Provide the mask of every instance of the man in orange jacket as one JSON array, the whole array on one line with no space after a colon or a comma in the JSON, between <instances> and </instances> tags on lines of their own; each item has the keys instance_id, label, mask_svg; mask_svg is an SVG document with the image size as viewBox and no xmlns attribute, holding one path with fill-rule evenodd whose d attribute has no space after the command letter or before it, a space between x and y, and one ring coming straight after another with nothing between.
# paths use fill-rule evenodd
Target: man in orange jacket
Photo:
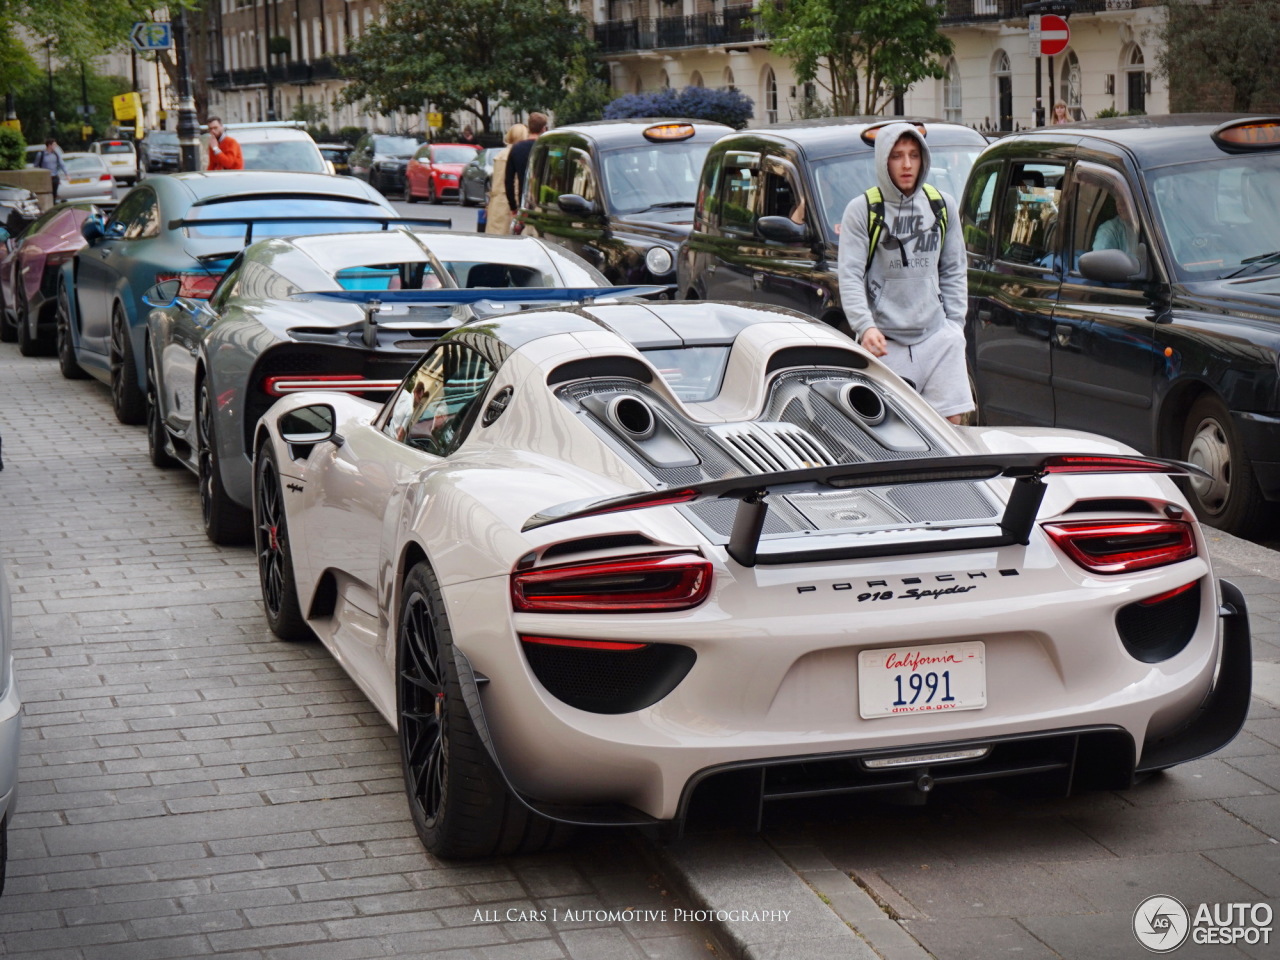
<instances>
[{"instance_id":1,"label":"man in orange jacket","mask_svg":"<svg viewBox=\"0 0 1280 960\"><path fill-rule=\"evenodd\" d=\"M240 170L245 168L240 146L237 141L226 134L221 118L214 116L207 119L207 127L210 137L208 170Z\"/></svg>"}]
</instances>

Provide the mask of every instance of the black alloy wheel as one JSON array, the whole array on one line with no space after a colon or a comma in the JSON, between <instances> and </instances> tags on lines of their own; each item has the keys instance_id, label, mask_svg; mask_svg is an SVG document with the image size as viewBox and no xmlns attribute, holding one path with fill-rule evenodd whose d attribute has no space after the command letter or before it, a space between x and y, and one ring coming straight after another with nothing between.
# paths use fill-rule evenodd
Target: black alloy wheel
<instances>
[{"instance_id":1,"label":"black alloy wheel","mask_svg":"<svg viewBox=\"0 0 1280 960\"><path fill-rule=\"evenodd\" d=\"M162 469L167 469L178 465L178 461L168 453L166 446L168 435L167 430L162 421L158 393L153 352L148 343L146 370L146 422L149 459L153 466Z\"/></svg>"},{"instance_id":2,"label":"black alloy wheel","mask_svg":"<svg viewBox=\"0 0 1280 960\"><path fill-rule=\"evenodd\" d=\"M304 641L316 639L305 620L298 599L291 554L283 492L274 451L269 440L259 447L255 462L254 509L255 542L262 598L269 627L278 638L288 641Z\"/></svg>"},{"instance_id":3,"label":"black alloy wheel","mask_svg":"<svg viewBox=\"0 0 1280 960\"><path fill-rule=\"evenodd\" d=\"M512 796L480 738L461 694L457 663L440 587L428 563L415 564L405 579L397 633L396 676L398 730L405 787L411 815L423 845L435 856L447 859L530 853L556 846L570 836L570 829L534 814Z\"/></svg>"},{"instance_id":4,"label":"black alloy wheel","mask_svg":"<svg viewBox=\"0 0 1280 960\"><path fill-rule=\"evenodd\" d=\"M253 533L252 513L230 499L223 486L217 457L213 407L207 380L200 385L197 406L197 473L203 525L207 536L213 543L223 545L241 545L251 542Z\"/></svg>"},{"instance_id":5,"label":"black alloy wheel","mask_svg":"<svg viewBox=\"0 0 1280 960\"><path fill-rule=\"evenodd\" d=\"M76 359L70 328L70 297L65 283L60 281L56 301L56 350L60 371L63 377L70 380L86 379L88 375L79 365Z\"/></svg>"},{"instance_id":6,"label":"black alloy wheel","mask_svg":"<svg viewBox=\"0 0 1280 960\"><path fill-rule=\"evenodd\" d=\"M133 353L132 339L122 306L118 303L113 307L109 356L110 366L110 382L113 408L119 422L129 425L137 425L146 422L145 393L137 383L137 371Z\"/></svg>"}]
</instances>

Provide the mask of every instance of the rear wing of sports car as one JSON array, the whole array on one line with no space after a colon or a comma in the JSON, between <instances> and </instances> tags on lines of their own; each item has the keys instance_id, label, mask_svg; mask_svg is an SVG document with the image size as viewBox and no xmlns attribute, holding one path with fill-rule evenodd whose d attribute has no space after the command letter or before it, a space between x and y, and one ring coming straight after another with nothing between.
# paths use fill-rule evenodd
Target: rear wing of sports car
<instances>
[{"instance_id":1,"label":"rear wing of sports car","mask_svg":"<svg viewBox=\"0 0 1280 960\"><path fill-rule=\"evenodd\" d=\"M735 499L739 501L726 552L742 566L811 562L1027 544L1046 488L1044 478L1052 474L1150 474L1208 476L1197 466L1179 461L1136 456L1025 453L976 455L858 463L746 476L603 499L566 502L535 515L522 526L525 532L554 523L650 507L687 504L713 499ZM801 550L762 552L759 548L771 494L818 492L825 490L955 481L974 482L999 478L1015 480L1012 491L998 522L976 521L930 526L920 538L906 541L823 545L820 540L837 537L805 538L815 543Z\"/></svg>"},{"instance_id":2,"label":"rear wing of sports car","mask_svg":"<svg viewBox=\"0 0 1280 960\"><path fill-rule=\"evenodd\" d=\"M433 218L402 218L382 212L381 215L357 216L327 215L188 218L174 218L167 223L170 231L188 227L201 227L239 225L244 227L242 247L248 247L253 241L254 226L265 224L299 224L318 223L379 225L383 232L399 226L416 225L447 230L453 225L449 219Z\"/></svg>"}]
</instances>

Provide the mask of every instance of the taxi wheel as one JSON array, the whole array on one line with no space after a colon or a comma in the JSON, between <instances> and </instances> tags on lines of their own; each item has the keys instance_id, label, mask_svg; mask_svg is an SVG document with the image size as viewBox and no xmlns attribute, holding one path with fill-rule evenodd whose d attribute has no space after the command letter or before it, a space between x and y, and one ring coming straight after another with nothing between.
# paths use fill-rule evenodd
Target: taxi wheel
<instances>
[{"instance_id":1,"label":"taxi wheel","mask_svg":"<svg viewBox=\"0 0 1280 960\"><path fill-rule=\"evenodd\" d=\"M132 340L123 308L117 303L113 309L110 345L110 382L113 408L119 422L129 425L145 423L145 394L138 384L136 364L133 352Z\"/></svg>"},{"instance_id":2,"label":"taxi wheel","mask_svg":"<svg viewBox=\"0 0 1280 960\"><path fill-rule=\"evenodd\" d=\"M1201 521L1228 532L1240 535L1251 531L1264 522L1268 509L1227 408L1219 396L1208 394L1199 398L1192 406L1184 425L1180 457L1204 469L1211 477L1192 477L1187 484L1192 505Z\"/></svg>"},{"instance_id":3,"label":"taxi wheel","mask_svg":"<svg viewBox=\"0 0 1280 960\"><path fill-rule=\"evenodd\" d=\"M419 563L410 570L404 582L397 638L396 665L397 724L406 794L414 825L425 848L434 855L445 859L483 857L542 851L567 839L569 829L533 814L512 796L480 737L463 700L456 657L441 590L429 564Z\"/></svg>"},{"instance_id":4,"label":"taxi wheel","mask_svg":"<svg viewBox=\"0 0 1280 960\"><path fill-rule=\"evenodd\" d=\"M76 359L70 329L70 296L65 284L60 282L56 304L56 350L60 372L64 378L71 380L85 379L88 375L79 365Z\"/></svg>"},{"instance_id":5,"label":"taxi wheel","mask_svg":"<svg viewBox=\"0 0 1280 960\"><path fill-rule=\"evenodd\" d=\"M298 600L284 500L284 494L273 448L268 440L259 447L256 464L254 491L254 515L255 539L262 596L269 628L278 638L288 641L308 641L316 638L307 624Z\"/></svg>"},{"instance_id":6,"label":"taxi wheel","mask_svg":"<svg viewBox=\"0 0 1280 960\"><path fill-rule=\"evenodd\" d=\"M252 513L230 499L223 485L216 451L217 443L213 404L207 381L200 386L197 408L197 473L203 525L207 536L213 543L221 545L239 545L252 542L253 535Z\"/></svg>"}]
</instances>

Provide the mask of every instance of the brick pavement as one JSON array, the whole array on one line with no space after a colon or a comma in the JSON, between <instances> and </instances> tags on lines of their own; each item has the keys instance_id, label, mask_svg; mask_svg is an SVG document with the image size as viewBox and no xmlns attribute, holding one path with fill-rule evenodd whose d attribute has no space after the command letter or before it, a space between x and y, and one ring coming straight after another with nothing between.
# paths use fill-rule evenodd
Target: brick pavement
<instances>
[{"instance_id":1,"label":"brick pavement","mask_svg":"<svg viewBox=\"0 0 1280 960\"><path fill-rule=\"evenodd\" d=\"M52 359L24 359L7 343L0 347L0 424L6 469L0 473L0 550L13 588L17 674L26 710L20 792L12 833L8 883L0 904L0 955L36 960L140 960L213 956L252 960L356 960L360 958L687 959L711 956L707 930L695 922L564 922L564 909L671 908L678 905L636 837L626 833L590 834L561 854L458 865L437 862L422 851L402 796L397 744L389 727L321 646L280 643L264 627L251 549L213 547L200 532L195 479L184 471L161 472L149 466L142 429L117 425L103 384L62 381ZM562 911L557 922L505 921L507 909Z\"/></svg>"}]
</instances>

